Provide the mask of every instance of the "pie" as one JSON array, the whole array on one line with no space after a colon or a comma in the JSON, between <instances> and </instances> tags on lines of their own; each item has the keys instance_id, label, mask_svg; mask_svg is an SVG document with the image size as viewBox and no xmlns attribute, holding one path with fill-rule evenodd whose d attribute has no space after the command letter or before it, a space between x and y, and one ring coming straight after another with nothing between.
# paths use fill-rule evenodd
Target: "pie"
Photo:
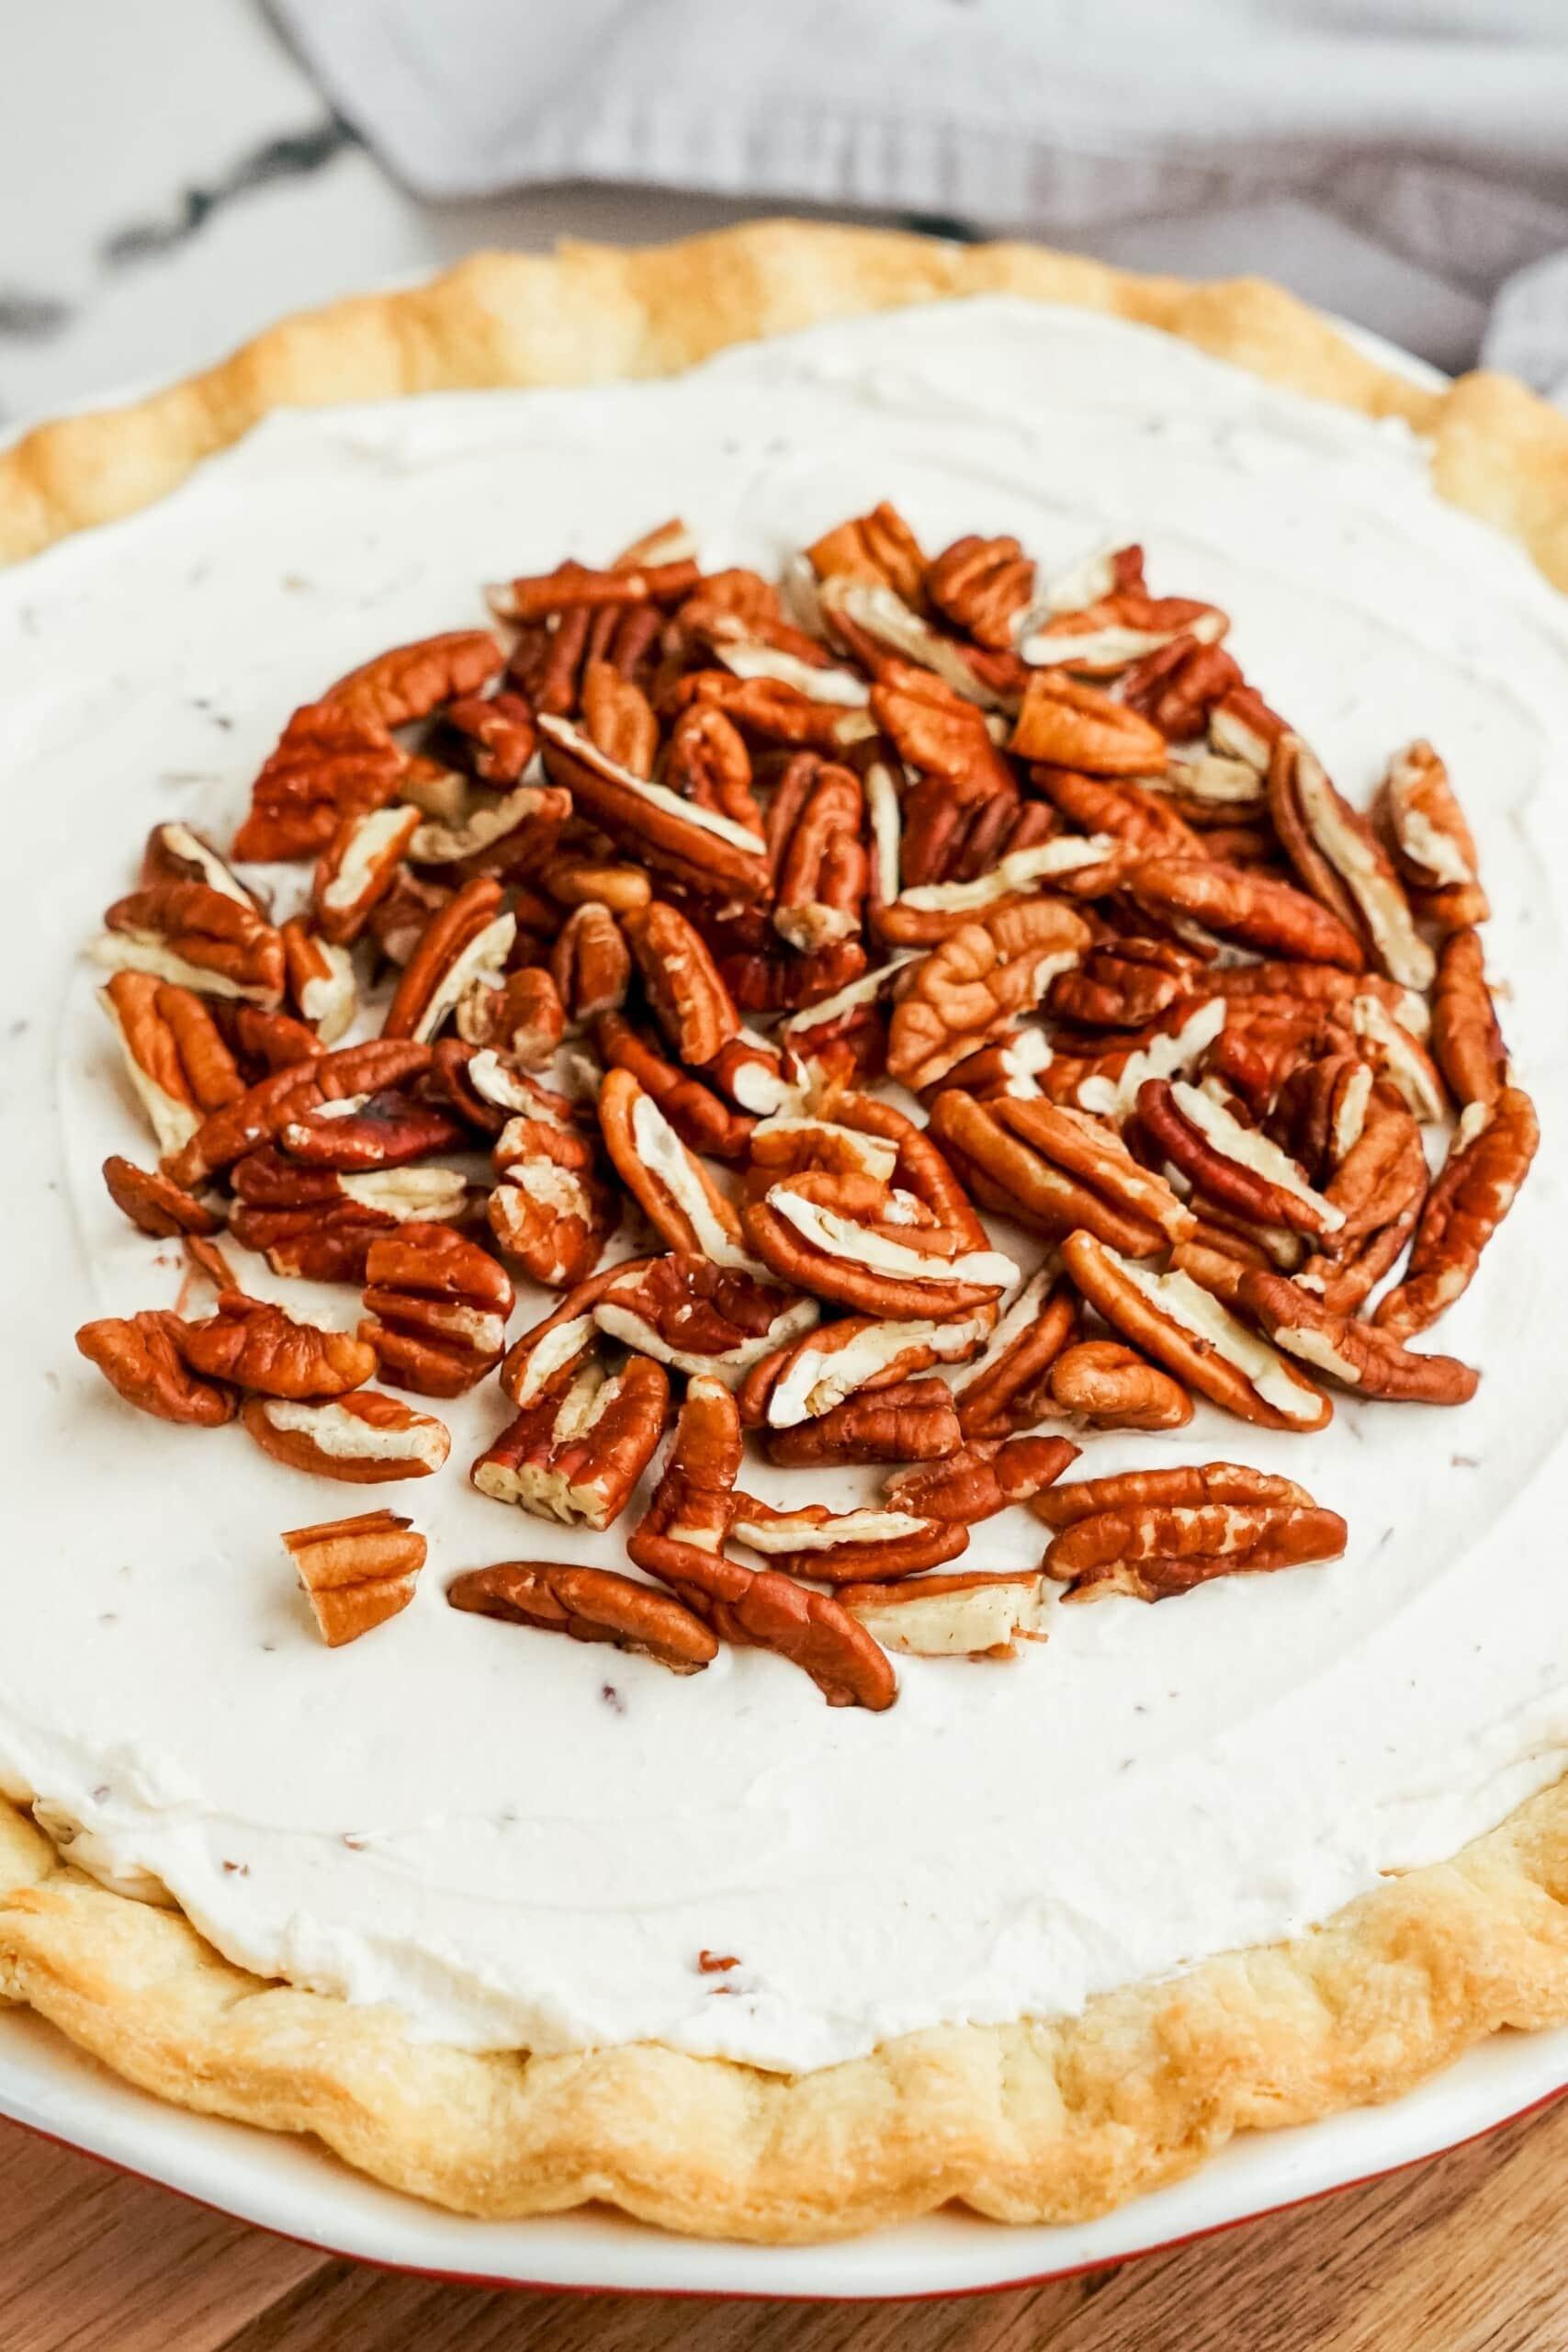
<instances>
[{"instance_id":1,"label":"pie","mask_svg":"<svg viewBox=\"0 0 1568 2352\"><path fill-rule=\"evenodd\" d=\"M0 1991L165 2098L319 2140L381 2180L475 2215L515 2216L602 2199L671 2229L774 2241L837 2236L953 2201L1017 2222L1082 2218L1187 2171L1235 2133L1395 2096L1487 2033L1568 2018L1568 1747L1553 1285L1568 660L1568 424L1495 378L1426 390L1272 288L1141 280L1039 252L773 223L657 252L480 258L432 285L287 322L217 370L124 410L43 427L0 459L0 667L10 766L8 1525L0 1584Z\"/></svg>"}]
</instances>

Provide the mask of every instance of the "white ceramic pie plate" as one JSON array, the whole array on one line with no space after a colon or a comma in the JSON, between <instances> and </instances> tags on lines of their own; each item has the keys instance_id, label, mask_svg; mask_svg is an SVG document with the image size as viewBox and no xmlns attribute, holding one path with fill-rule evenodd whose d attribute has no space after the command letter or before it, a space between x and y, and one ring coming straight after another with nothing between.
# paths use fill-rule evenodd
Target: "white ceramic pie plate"
<instances>
[{"instance_id":1,"label":"white ceramic pie plate","mask_svg":"<svg viewBox=\"0 0 1568 2352\"><path fill-rule=\"evenodd\" d=\"M846 2298L926 2296L1014 2286L1103 2265L1203 2234L1397 2168L1452 2147L1568 2090L1568 2031L1495 2037L1413 2095L1382 2109L1354 2110L1314 2125L1244 2138L1185 2181L1081 2226L1009 2229L953 2212L833 2246L766 2248L680 2239L603 2211L511 2223L486 2223L446 2213L366 2180L310 2144L184 2111L138 2091L78 2052L36 2017L0 2010L0 2114L213 2207L334 2254L473 2282L583 2290ZM1339 323L1372 356L1424 383L1439 381L1435 370L1344 321Z\"/></svg>"},{"instance_id":2,"label":"white ceramic pie plate","mask_svg":"<svg viewBox=\"0 0 1568 2352\"><path fill-rule=\"evenodd\" d=\"M0 2114L219 2209L334 2254L476 2283L582 2290L854 2299L930 2296L1022 2285L1168 2246L1396 2168L1458 2144L1568 2089L1568 2030L1495 2037L1414 2094L1385 2108L1356 2110L1314 2125L1241 2139L1185 2181L1083 2225L1014 2229L949 2213L836 2245L773 2248L690 2241L598 2211L505 2224L452 2216L369 2182L308 2143L179 2110L132 2088L81 2055L34 2016L0 2011Z\"/></svg>"}]
</instances>

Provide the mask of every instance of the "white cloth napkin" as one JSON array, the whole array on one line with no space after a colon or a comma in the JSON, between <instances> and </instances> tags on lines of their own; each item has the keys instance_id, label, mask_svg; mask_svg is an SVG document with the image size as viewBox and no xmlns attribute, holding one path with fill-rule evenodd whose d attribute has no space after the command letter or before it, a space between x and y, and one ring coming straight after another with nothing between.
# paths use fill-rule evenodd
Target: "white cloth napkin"
<instances>
[{"instance_id":1,"label":"white cloth napkin","mask_svg":"<svg viewBox=\"0 0 1568 2352\"><path fill-rule=\"evenodd\" d=\"M472 196L543 181L599 180L899 212L983 229L1021 229L1128 263L1201 274L1261 268L1449 366L1484 356L1568 400L1568 0L271 0L334 102L400 177L426 197Z\"/></svg>"}]
</instances>

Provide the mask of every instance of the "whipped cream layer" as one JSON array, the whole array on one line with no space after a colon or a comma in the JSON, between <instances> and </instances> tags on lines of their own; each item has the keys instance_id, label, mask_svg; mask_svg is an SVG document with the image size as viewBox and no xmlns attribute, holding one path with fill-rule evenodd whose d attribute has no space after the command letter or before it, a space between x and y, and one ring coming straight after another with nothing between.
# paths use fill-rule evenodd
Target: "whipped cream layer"
<instances>
[{"instance_id":1,"label":"whipped cream layer","mask_svg":"<svg viewBox=\"0 0 1568 2352\"><path fill-rule=\"evenodd\" d=\"M1273 390L1155 334L1077 313L990 300L913 310L739 350L671 383L426 400L276 418L158 507L0 576L9 888L4 938L6 1533L0 1570L0 1786L72 1836L71 1851L128 1891L167 1890L226 1955L264 1973L400 2009L416 2035L549 2051L642 2038L783 2068L817 2068L931 2022L1073 2011L1096 1992L1305 1928L1380 1878L1453 1851L1568 1764L1568 1597L1558 1237L1564 1228L1562 896L1567 841L1568 613L1510 545L1437 501L1412 437ZM135 1415L73 1351L85 1318L175 1301L181 1265L119 1219L97 1173L106 1153L152 1154L80 953L155 820L179 817L226 840L289 708L385 645L481 618L478 583L578 556L593 562L675 510L697 527L705 562L773 568L817 532L891 497L933 550L964 531L1016 531L1052 573L1104 546L1141 537L1154 590L1217 600L1247 674L1309 737L1344 790L1364 800L1393 749L1424 733L1443 752L1480 840L1509 1039L1547 1138L1518 1206L1434 1342L1482 1367L1478 1399L1456 1413L1342 1401L1323 1436L1269 1435L1204 1408L1176 1435L1089 1438L1079 1474L1221 1455L1290 1473L1350 1523L1342 1562L1213 1585L1162 1604L1047 1605L1048 1637L1011 1663L903 1658L891 1714L829 1710L807 1678L771 1655L728 1650L701 1676L450 1611L442 1589L454 1572L507 1555L619 1561L622 1534L571 1535L473 1494L463 1470L507 1414L494 1384L449 1408L454 1459L442 1476L367 1497L285 1470L234 1429L186 1431ZM410 1511L431 1542L415 1603L388 1627L336 1654L316 1638L276 1532L375 1499ZM778 1502L869 1500L876 1475L747 1471ZM976 1531L966 1566L1034 1564L1045 1532L1022 1510ZM276 1282L242 1255L245 1279L310 1312L352 1323L352 1294ZM698 1969L704 1950L739 1960L722 1978Z\"/></svg>"}]
</instances>

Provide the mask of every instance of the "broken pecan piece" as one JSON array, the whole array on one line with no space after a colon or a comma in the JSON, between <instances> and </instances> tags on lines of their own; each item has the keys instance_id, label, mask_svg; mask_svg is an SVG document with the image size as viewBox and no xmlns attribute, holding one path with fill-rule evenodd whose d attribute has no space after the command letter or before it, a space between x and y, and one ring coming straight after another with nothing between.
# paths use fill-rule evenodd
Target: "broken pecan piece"
<instances>
[{"instance_id":1,"label":"broken pecan piece","mask_svg":"<svg viewBox=\"0 0 1568 2352\"><path fill-rule=\"evenodd\" d=\"M619 1649L649 1657L680 1675L699 1671L717 1655L718 1641L703 1621L672 1597L613 1571L554 1562L508 1561L465 1572L446 1588L448 1604L457 1609L566 1635L582 1643L608 1643Z\"/></svg>"},{"instance_id":2,"label":"broken pecan piece","mask_svg":"<svg viewBox=\"0 0 1568 2352\"><path fill-rule=\"evenodd\" d=\"M602 1014L593 1028L593 1045L607 1068L625 1069L652 1099L680 1139L692 1151L728 1160L744 1159L755 1126L754 1117L733 1109L716 1090L724 1053L700 1076L668 1059L650 1038L619 1013Z\"/></svg>"},{"instance_id":3,"label":"broken pecan piece","mask_svg":"<svg viewBox=\"0 0 1568 2352\"><path fill-rule=\"evenodd\" d=\"M274 1303L256 1300L241 1292L224 1291L219 1296L215 1313L204 1321L180 1326L173 1336L189 1369L208 1379L226 1381L255 1394L295 1401L338 1397L363 1385L376 1373L376 1353L364 1340L349 1333L299 1321Z\"/></svg>"},{"instance_id":4,"label":"broken pecan piece","mask_svg":"<svg viewBox=\"0 0 1568 2352\"><path fill-rule=\"evenodd\" d=\"M1462 1295L1475 1273L1482 1253L1512 1205L1539 1147L1540 1130L1533 1104L1522 1089L1506 1084L1491 1104L1473 1103L1460 1123L1447 1161L1428 1191L1416 1227L1404 1278L1379 1303L1374 1324L1402 1340L1429 1327Z\"/></svg>"},{"instance_id":5,"label":"broken pecan piece","mask_svg":"<svg viewBox=\"0 0 1568 2352\"><path fill-rule=\"evenodd\" d=\"M935 1321L891 1322L868 1314L844 1317L760 1359L746 1374L737 1391L742 1419L750 1427L790 1428L829 1412L849 1396L904 1383L939 1363L961 1362L984 1341L996 1312L987 1306L969 1317Z\"/></svg>"},{"instance_id":6,"label":"broken pecan piece","mask_svg":"<svg viewBox=\"0 0 1568 2352\"><path fill-rule=\"evenodd\" d=\"M350 816L338 829L313 873L311 908L321 937L334 945L347 946L361 935L373 910L392 888L420 824L420 810L410 805L399 805Z\"/></svg>"},{"instance_id":7,"label":"broken pecan piece","mask_svg":"<svg viewBox=\"0 0 1568 2352\"><path fill-rule=\"evenodd\" d=\"M1299 737L1286 733L1273 747L1269 781L1269 805L1275 827L1293 865L1314 896L1365 941L1377 966L1391 978L1419 990L1430 986L1434 968L1432 952L1417 933L1402 884L1371 828L1335 788L1321 764Z\"/></svg>"},{"instance_id":8,"label":"broken pecan piece","mask_svg":"<svg viewBox=\"0 0 1568 2352\"><path fill-rule=\"evenodd\" d=\"M514 1304L514 1288L504 1268L486 1250L444 1224L411 1222L391 1233L378 1236L368 1250L363 1302L368 1318L359 1329L385 1378L417 1393L445 1397L459 1396L495 1368L503 1351L505 1325Z\"/></svg>"},{"instance_id":9,"label":"broken pecan piece","mask_svg":"<svg viewBox=\"0 0 1568 2352\"><path fill-rule=\"evenodd\" d=\"M1439 1405L1461 1405L1474 1395L1480 1375L1453 1358L1412 1354L1392 1332L1332 1311L1322 1300L1282 1275L1258 1270L1244 1271L1236 1288L1239 1301L1279 1347L1337 1383L1362 1396Z\"/></svg>"},{"instance_id":10,"label":"broken pecan piece","mask_svg":"<svg viewBox=\"0 0 1568 2352\"><path fill-rule=\"evenodd\" d=\"M1241 1419L1264 1427L1307 1431L1323 1427L1333 1415L1330 1399L1179 1269L1160 1274L1116 1254L1085 1231L1069 1236L1061 1248L1064 1264L1079 1291L1112 1328L1185 1385Z\"/></svg>"},{"instance_id":11,"label":"broken pecan piece","mask_svg":"<svg viewBox=\"0 0 1568 2352\"><path fill-rule=\"evenodd\" d=\"M211 1236L222 1230L222 1219L160 1172L143 1170L123 1158L113 1155L105 1160L102 1170L108 1194L125 1216L143 1233L161 1238L180 1235Z\"/></svg>"},{"instance_id":12,"label":"broken pecan piece","mask_svg":"<svg viewBox=\"0 0 1568 2352\"><path fill-rule=\"evenodd\" d=\"M910 605L918 605L922 597L927 561L912 529L894 506L885 500L864 515L845 521L818 539L805 552L818 580L840 576L861 577L884 583Z\"/></svg>"},{"instance_id":13,"label":"broken pecan piece","mask_svg":"<svg viewBox=\"0 0 1568 2352\"><path fill-rule=\"evenodd\" d=\"M1011 1260L987 1248L974 1248L974 1231L967 1219L960 1229L940 1222L912 1196L867 1177L818 1175L809 1171L770 1187L762 1199L750 1203L742 1213L742 1228L759 1257L783 1282L869 1314L912 1319L965 1316L994 1301L1015 1284L1019 1272Z\"/></svg>"},{"instance_id":14,"label":"broken pecan piece","mask_svg":"<svg viewBox=\"0 0 1568 2352\"><path fill-rule=\"evenodd\" d=\"M353 1023L357 1005L357 984L353 962L346 948L332 943L312 930L303 918L293 918L280 930L289 996L321 1046L336 1043Z\"/></svg>"},{"instance_id":15,"label":"broken pecan piece","mask_svg":"<svg viewBox=\"0 0 1568 2352\"><path fill-rule=\"evenodd\" d=\"M1064 1438L1019 1436L999 1440L972 1440L948 1459L901 1472L885 1483L885 1497L893 1509L937 1521L968 1525L988 1519L1013 1504L1027 1501L1051 1485L1077 1459L1081 1449Z\"/></svg>"},{"instance_id":16,"label":"broken pecan piece","mask_svg":"<svg viewBox=\"0 0 1568 2352\"><path fill-rule=\"evenodd\" d=\"M1078 1320L1077 1298L1053 1261L1041 1268L1006 1309L979 1358L962 1374L953 1389L960 1424L966 1443L1002 1439L1042 1419L1050 1407L1044 1380L1052 1363L1077 1334Z\"/></svg>"},{"instance_id":17,"label":"broken pecan piece","mask_svg":"<svg viewBox=\"0 0 1568 2352\"><path fill-rule=\"evenodd\" d=\"M500 645L487 630L452 630L387 650L344 675L327 690L322 701L365 726L390 730L430 716L442 704L475 694L502 670L504 659Z\"/></svg>"},{"instance_id":18,"label":"broken pecan piece","mask_svg":"<svg viewBox=\"0 0 1568 2352\"><path fill-rule=\"evenodd\" d=\"M1415 895L1417 911L1447 932L1484 922L1491 910L1479 876L1476 845L1449 779L1445 764L1429 742L1418 740L1392 761L1376 808L1390 842L1396 867Z\"/></svg>"},{"instance_id":19,"label":"broken pecan piece","mask_svg":"<svg viewBox=\"0 0 1568 2352\"><path fill-rule=\"evenodd\" d=\"M630 979L631 961L625 935L608 906L596 900L577 905L561 931L552 952L550 968L563 1011L572 1022L588 1023L607 1013L617 1012L625 1001Z\"/></svg>"},{"instance_id":20,"label":"broken pecan piece","mask_svg":"<svg viewBox=\"0 0 1568 2352\"><path fill-rule=\"evenodd\" d=\"M148 1115L163 1158L168 1160L188 1144L208 1114L241 1098L246 1091L235 1063L205 1002L195 993L148 974L126 970L115 973L98 992L99 1001L113 1026L130 1081Z\"/></svg>"},{"instance_id":21,"label":"broken pecan piece","mask_svg":"<svg viewBox=\"0 0 1568 2352\"><path fill-rule=\"evenodd\" d=\"M1280 1226L1320 1238L1337 1233L1345 1223L1344 1211L1311 1187L1295 1161L1261 1129L1247 1126L1212 1094L1185 1081L1151 1078L1139 1088L1136 1108L1141 1127L1160 1152L1208 1198L1256 1223Z\"/></svg>"},{"instance_id":22,"label":"broken pecan piece","mask_svg":"<svg viewBox=\"0 0 1568 2352\"><path fill-rule=\"evenodd\" d=\"M293 1562L322 1639L330 1647L345 1645L399 1614L413 1599L416 1577L426 1558L427 1544L407 1518L386 1510L284 1532L281 1539Z\"/></svg>"},{"instance_id":23,"label":"broken pecan piece","mask_svg":"<svg viewBox=\"0 0 1568 2352\"><path fill-rule=\"evenodd\" d=\"M705 942L685 917L667 903L658 900L624 917L622 924L656 1019L682 1062L698 1066L707 1063L739 1033L739 1017Z\"/></svg>"},{"instance_id":24,"label":"broken pecan piece","mask_svg":"<svg viewBox=\"0 0 1568 2352\"><path fill-rule=\"evenodd\" d=\"M607 1152L622 1180L671 1250L706 1256L717 1264L765 1276L767 1271L744 1249L740 1220L701 1161L687 1148L653 1099L626 1069L609 1070L600 1090L598 1114Z\"/></svg>"},{"instance_id":25,"label":"broken pecan piece","mask_svg":"<svg viewBox=\"0 0 1568 2352\"><path fill-rule=\"evenodd\" d=\"M669 874L696 892L752 901L765 899L772 885L762 839L725 815L683 800L667 787L646 781L607 758L590 739L562 719L545 715L540 720L546 772L571 792L576 809L619 845L626 847L657 873Z\"/></svg>"},{"instance_id":26,"label":"broken pecan piece","mask_svg":"<svg viewBox=\"0 0 1568 2352\"><path fill-rule=\"evenodd\" d=\"M443 1465L450 1450L450 1435L442 1422L378 1391L366 1389L322 1404L261 1396L248 1397L239 1415L243 1427L262 1451L291 1468L350 1483L385 1483L430 1476Z\"/></svg>"},{"instance_id":27,"label":"broken pecan piece","mask_svg":"<svg viewBox=\"0 0 1568 2352\"><path fill-rule=\"evenodd\" d=\"M233 1419L239 1404L235 1391L224 1383L194 1377L181 1347L185 1328L179 1317L168 1311L144 1311L128 1318L106 1317L83 1325L75 1334L76 1348L103 1375L123 1399L139 1409L166 1420L208 1428L220 1426Z\"/></svg>"},{"instance_id":28,"label":"broken pecan piece","mask_svg":"<svg viewBox=\"0 0 1568 2352\"><path fill-rule=\"evenodd\" d=\"M383 1038L426 1042L434 1035L476 981L494 981L502 970L516 936L516 917L503 909L502 887L491 876L475 876L429 921L403 970L382 1027Z\"/></svg>"},{"instance_id":29,"label":"broken pecan piece","mask_svg":"<svg viewBox=\"0 0 1568 2352\"><path fill-rule=\"evenodd\" d=\"M792 764L774 797L767 828L774 876L773 926L789 945L803 955L817 952L858 933L867 881L867 858L861 841L862 797L859 781L850 769L805 755ZM779 821L793 775L805 767L807 783L786 824Z\"/></svg>"},{"instance_id":30,"label":"broken pecan piece","mask_svg":"<svg viewBox=\"0 0 1568 2352\"><path fill-rule=\"evenodd\" d=\"M990 538L967 534L952 543L927 569L924 587L931 604L953 623L985 646L1004 650L1013 650L1013 620L1028 607L1033 594L1035 568L1015 537L1005 536Z\"/></svg>"},{"instance_id":31,"label":"broken pecan piece","mask_svg":"<svg viewBox=\"0 0 1568 2352\"><path fill-rule=\"evenodd\" d=\"M546 1519L604 1530L622 1512L662 1436L670 1398L669 1377L661 1364L636 1355L614 1375L592 1356L581 1359L570 1378L544 1388L472 1464L469 1478L479 1492Z\"/></svg>"},{"instance_id":32,"label":"broken pecan piece","mask_svg":"<svg viewBox=\"0 0 1568 2352\"><path fill-rule=\"evenodd\" d=\"M934 1657L974 1656L1005 1660L1016 1657L1016 1639L1045 1639L1044 1578L1042 1572L970 1572L914 1577L900 1583L843 1587L835 1596L846 1611L886 1649L900 1654Z\"/></svg>"}]
</instances>

